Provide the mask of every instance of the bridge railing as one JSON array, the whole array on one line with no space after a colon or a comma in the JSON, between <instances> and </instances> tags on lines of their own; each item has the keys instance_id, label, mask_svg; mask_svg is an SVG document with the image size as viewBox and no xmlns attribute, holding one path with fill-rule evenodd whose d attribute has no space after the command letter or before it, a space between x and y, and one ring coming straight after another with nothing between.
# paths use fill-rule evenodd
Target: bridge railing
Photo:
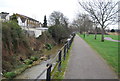
<instances>
[{"instance_id":1,"label":"bridge railing","mask_svg":"<svg viewBox=\"0 0 120 81\"><path fill-rule=\"evenodd\" d=\"M61 64L63 60L66 60L66 54L67 54L69 49L70 49L72 43L75 36L75 34L73 34L72 33L71 38L69 38L62 48L61 48L53 59L48 63L47 63L46 67L41 74L37 77L35 81L37 81L46 71L46 81L51 81L51 78L55 77L54 76L53 70L55 73L56 71L56 70L60 72L61 72ZM55 67L52 66L53 64L54 66ZM53 68L52 69L52 67L53 67Z\"/></svg>"}]
</instances>

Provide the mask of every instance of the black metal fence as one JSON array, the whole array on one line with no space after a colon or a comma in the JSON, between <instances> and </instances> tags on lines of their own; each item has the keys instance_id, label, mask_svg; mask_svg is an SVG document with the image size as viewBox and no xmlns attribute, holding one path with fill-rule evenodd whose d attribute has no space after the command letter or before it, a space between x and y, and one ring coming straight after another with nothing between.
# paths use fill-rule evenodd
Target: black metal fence
<instances>
[{"instance_id":1,"label":"black metal fence","mask_svg":"<svg viewBox=\"0 0 120 81\"><path fill-rule=\"evenodd\" d=\"M47 67L45 69L36 79L36 81L37 81L37 79L39 79L46 72L46 81L51 81L51 78L54 77L54 75L51 75L52 71L55 71L55 68L57 71L61 72L61 64L63 60L66 60L66 55L68 53L68 50L70 49L71 45L75 36L74 32L69 39L67 39L67 42L64 44L64 46L58 51L57 55L46 65ZM52 68L53 63L55 63L53 68ZM57 69L56 69L57 68Z\"/></svg>"}]
</instances>

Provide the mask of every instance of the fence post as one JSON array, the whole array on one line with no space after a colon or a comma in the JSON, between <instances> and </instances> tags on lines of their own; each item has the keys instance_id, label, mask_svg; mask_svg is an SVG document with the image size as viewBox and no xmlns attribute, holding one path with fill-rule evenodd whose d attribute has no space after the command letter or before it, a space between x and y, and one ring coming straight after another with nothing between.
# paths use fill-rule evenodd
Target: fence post
<instances>
[{"instance_id":1,"label":"fence post","mask_svg":"<svg viewBox=\"0 0 120 81\"><path fill-rule=\"evenodd\" d=\"M69 49L71 47L72 41L72 36L70 40L70 44Z\"/></svg>"},{"instance_id":2,"label":"fence post","mask_svg":"<svg viewBox=\"0 0 120 81\"><path fill-rule=\"evenodd\" d=\"M71 38L68 42L68 49L70 49L70 44Z\"/></svg>"},{"instance_id":3,"label":"fence post","mask_svg":"<svg viewBox=\"0 0 120 81\"><path fill-rule=\"evenodd\" d=\"M71 44L72 44L74 36L72 36L71 40Z\"/></svg>"},{"instance_id":4,"label":"fence post","mask_svg":"<svg viewBox=\"0 0 120 81\"><path fill-rule=\"evenodd\" d=\"M52 64L47 64L46 66L48 67L46 77L46 81L51 81L51 70Z\"/></svg>"},{"instance_id":5,"label":"fence post","mask_svg":"<svg viewBox=\"0 0 120 81\"><path fill-rule=\"evenodd\" d=\"M58 70L60 73L61 69L61 62L62 50L60 50L58 57Z\"/></svg>"},{"instance_id":6,"label":"fence post","mask_svg":"<svg viewBox=\"0 0 120 81\"><path fill-rule=\"evenodd\" d=\"M66 47L67 45L65 43L64 50L64 61L66 58Z\"/></svg>"},{"instance_id":7,"label":"fence post","mask_svg":"<svg viewBox=\"0 0 120 81\"><path fill-rule=\"evenodd\" d=\"M68 54L68 41L66 45L67 52Z\"/></svg>"}]
</instances>

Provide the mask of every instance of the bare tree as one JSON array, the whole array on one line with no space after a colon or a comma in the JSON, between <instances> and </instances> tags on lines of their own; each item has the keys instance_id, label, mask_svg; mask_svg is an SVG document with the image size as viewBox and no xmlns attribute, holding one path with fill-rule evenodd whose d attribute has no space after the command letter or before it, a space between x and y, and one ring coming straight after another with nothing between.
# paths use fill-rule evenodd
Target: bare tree
<instances>
[{"instance_id":1,"label":"bare tree","mask_svg":"<svg viewBox=\"0 0 120 81\"><path fill-rule=\"evenodd\" d=\"M77 31L81 33L82 29L81 31L81 23L79 19L75 19L74 21L73 19L72 26L76 31Z\"/></svg>"},{"instance_id":2,"label":"bare tree","mask_svg":"<svg viewBox=\"0 0 120 81\"><path fill-rule=\"evenodd\" d=\"M116 21L117 16L116 16L118 11L119 11L117 8L117 6L118 2L112 2L112 0L106 0L108 1L104 0L93 0L95 1L87 2L79 2L79 3L84 10L88 12L88 14L92 17L93 21L95 19L96 22L100 25L102 32L101 31L102 35L101 41L103 42L104 40L104 34L105 32L104 31L107 26L114 23L114 21Z\"/></svg>"},{"instance_id":3,"label":"bare tree","mask_svg":"<svg viewBox=\"0 0 120 81\"><path fill-rule=\"evenodd\" d=\"M59 43L61 43L62 40L68 37L69 37L69 33L68 24L68 20L64 15L64 14L58 11L55 11L52 13L51 14L49 17L49 23L51 23L51 25L48 31L49 31L54 39Z\"/></svg>"},{"instance_id":4,"label":"bare tree","mask_svg":"<svg viewBox=\"0 0 120 81\"><path fill-rule=\"evenodd\" d=\"M94 18L93 20L93 27L94 25L93 29L94 27L94 32L95 36L94 39L96 40L97 39L98 27L99 24L98 23Z\"/></svg>"},{"instance_id":5,"label":"bare tree","mask_svg":"<svg viewBox=\"0 0 120 81\"><path fill-rule=\"evenodd\" d=\"M77 28L80 33L84 33L83 34L85 38L85 34L87 31L87 33L91 30L93 26L91 25L93 25L92 22L87 14L78 14L77 17L78 18L73 21L73 26Z\"/></svg>"},{"instance_id":6,"label":"bare tree","mask_svg":"<svg viewBox=\"0 0 120 81\"><path fill-rule=\"evenodd\" d=\"M96 41L97 37L97 25L95 23L95 38L94 38Z\"/></svg>"},{"instance_id":7,"label":"bare tree","mask_svg":"<svg viewBox=\"0 0 120 81\"><path fill-rule=\"evenodd\" d=\"M64 21L64 17L63 13L62 13L58 11L54 11L54 13L53 11L49 17L49 23L52 25L59 25Z\"/></svg>"}]
</instances>

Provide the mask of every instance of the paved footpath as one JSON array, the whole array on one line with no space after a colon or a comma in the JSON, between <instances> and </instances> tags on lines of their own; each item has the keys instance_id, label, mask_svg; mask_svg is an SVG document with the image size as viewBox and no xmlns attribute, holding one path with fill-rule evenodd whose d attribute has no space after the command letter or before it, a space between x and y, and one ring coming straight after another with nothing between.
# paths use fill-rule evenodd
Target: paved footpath
<instances>
[{"instance_id":1,"label":"paved footpath","mask_svg":"<svg viewBox=\"0 0 120 81\"><path fill-rule=\"evenodd\" d=\"M71 52L70 59L68 64L68 68L65 74L65 79L117 79L117 74L115 74L115 73L106 62L106 61L101 58L97 52L96 52L82 39L77 35L76 35L74 39L73 46Z\"/></svg>"}]
</instances>

